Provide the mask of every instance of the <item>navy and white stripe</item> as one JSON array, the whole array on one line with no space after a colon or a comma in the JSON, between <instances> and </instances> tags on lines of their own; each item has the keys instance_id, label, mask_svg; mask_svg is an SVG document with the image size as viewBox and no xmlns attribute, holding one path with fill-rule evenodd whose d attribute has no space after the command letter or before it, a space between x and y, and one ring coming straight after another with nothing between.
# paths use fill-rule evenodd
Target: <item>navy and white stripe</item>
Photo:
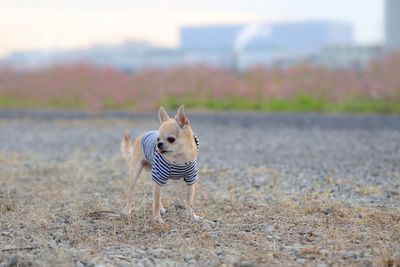
<instances>
[{"instance_id":1,"label":"navy and white stripe","mask_svg":"<svg viewBox=\"0 0 400 267\"><path fill-rule=\"evenodd\" d=\"M152 168L151 172L153 181L162 186L166 184L169 179L178 180L183 178L187 185L191 185L197 182L198 178L198 174L196 161L191 161L186 164L182 165L172 164L167 161L161 154L156 147L157 145L158 131L151 131L146 133L143 137L141 144L143 150L147 161L151 162ZM199 143L198 138L194 135L195 142L198 150L199 148Z\"/></svg>"}]
</instances>

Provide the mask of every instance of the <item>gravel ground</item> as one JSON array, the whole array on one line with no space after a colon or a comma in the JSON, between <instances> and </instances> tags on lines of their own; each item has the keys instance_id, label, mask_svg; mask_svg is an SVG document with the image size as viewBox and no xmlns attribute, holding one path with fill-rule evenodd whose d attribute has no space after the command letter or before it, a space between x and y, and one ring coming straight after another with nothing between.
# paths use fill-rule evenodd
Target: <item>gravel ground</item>
<instances>
[{"instance_id":1,"label":"gravel ground","mask_svg":"<svg viewBox=\"0 0 400 267\"><path fill-rule=\"evenodd\" d=\"M125 164L120 155L119 142L126 128L134 135L158 127L156 114L137 114L114 112L100 114L19 110L0 110L0 266L28 265L125 266L132 264L145 266L228 265L242 266L265 265L313 265L328 266L334 264L367 265L400 264L400 116L230 113L189 113L192 125L201 143L199 164L201 178L195 210L206 219L198 224L184 220L183 184L175 181L167 185L162 199L168 211L165 215L167 226L153 225L151 221L151 184L149 176L143 176L132 216L122 216L119 212L125 199L127 181Z\"/></svg>"}]
</instances>

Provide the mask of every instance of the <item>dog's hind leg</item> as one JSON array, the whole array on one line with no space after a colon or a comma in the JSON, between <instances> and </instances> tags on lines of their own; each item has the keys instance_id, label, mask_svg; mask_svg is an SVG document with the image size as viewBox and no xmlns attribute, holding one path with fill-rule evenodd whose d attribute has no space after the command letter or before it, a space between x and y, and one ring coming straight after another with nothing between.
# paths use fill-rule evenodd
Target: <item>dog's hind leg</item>
<instances>
[{"instance_id":1,"label":"dog's hind leg","mask_svg":"<svg viewBox=\"0 0 400 267\"><path fill-rule=\"evenodd\" d=\"M122 211L122 213L126 215L130 213L133 199L134 195L135 186L145 164L144 157L144 155L140 148L140 138L136 139L132 148L132 153L128 156L131 156L127 158L129 166L129 186L128 191L129 189L128 197L127 201ZM130 138L129 140L125 135L125 140L124 138L123 142L127 142L127 145L129 145Z\"/></svg>"},{"instance_id":2,"label":"dog's hind leg","mask_svg":"<svg viewBox=\"0 0 400 267\"><path fill-rule=\"evenodd\" d=\"M123 209L122 213L126 215L129 214L130 214L134 193L135 186L142 170L143 166L142 162L138 162L136 166L131 166L129 173L129 189L128 198L126 203Z\"/></svg>"}]
</instances>

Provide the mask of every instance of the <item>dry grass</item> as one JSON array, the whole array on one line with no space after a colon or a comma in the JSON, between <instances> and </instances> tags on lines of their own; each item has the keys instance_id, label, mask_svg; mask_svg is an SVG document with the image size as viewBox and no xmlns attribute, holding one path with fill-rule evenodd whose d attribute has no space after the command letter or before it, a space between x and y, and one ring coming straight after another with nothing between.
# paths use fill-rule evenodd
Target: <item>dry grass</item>
<instances>
[{"instance_id":1,"label":"dry grass","mask_svg":"<svg viewBox=\"0 0 400 267\"><path fill-rule=\"evenodd\" d=\"M337 266L357 265L400 266L400 213L398 209L370 207L330 201L326 194L310 194L296 200L285 197L279 190L279 175L272 170L257 168L251 171L256 175L270 174L272 178L270 185L252 190L254 198L250 201L245 198L244 189L230 184L225 184L216 189L210 186L216 175L223 176L221 172L202 169L203 182L200 186L196 199L196 212L208 220L197 223L187 221L183 207L183 183L178 183L167 187L163 201L168 210L165 216L166 225L158 225L151 222L151 180L142 177L132 216L122 216L119 212L125 198L126 178L123 172L124 166L118 155L106 162L97 163L86 160L84 152L74 152L61 164L37 163L25 155L8 156L0 153L0 261L7 265L90 265L94 264L125 265L132 263L147 265L157 264L186 265L192 263L200 265L231 265L238 264L277 265L293 265L306 264L315 266L321 263ZM275 197L269 201L260 200L263 194L270 194ZM375 193L368 189L361 189L366 194ZM32 162L30 167L23 166L23 162Z\"/></svg>"}]
</instances>

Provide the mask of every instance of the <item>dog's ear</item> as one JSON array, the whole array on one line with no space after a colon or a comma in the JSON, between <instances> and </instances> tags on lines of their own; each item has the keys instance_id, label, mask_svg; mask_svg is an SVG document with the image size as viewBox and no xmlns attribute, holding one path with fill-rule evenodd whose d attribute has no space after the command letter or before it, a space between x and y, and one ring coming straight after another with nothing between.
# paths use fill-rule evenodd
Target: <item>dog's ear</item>
<instances>
[{"instance_id":1,"label":"dog's ear","mask_svg":"<svg viewBox=\"0 0 400 267\"><path fill-rule=\"evenodd\" d=\"M158 115L160 123L162 123L170 119L170 118L168 114L165 109L161 106L159 109Z\"/></svg>"},{"instance_id":2,"label":"dog's ear","mask_svg":"<svg viewBox=\"0 0 400 267\"><path fill-rule=\"evenodd\" d=\"M179 125L183 128L187 126L189 126L189 120L184 111L184 105L181 105L178 110L177 112L176 119Z\"/></svg>"}]
</instances>

